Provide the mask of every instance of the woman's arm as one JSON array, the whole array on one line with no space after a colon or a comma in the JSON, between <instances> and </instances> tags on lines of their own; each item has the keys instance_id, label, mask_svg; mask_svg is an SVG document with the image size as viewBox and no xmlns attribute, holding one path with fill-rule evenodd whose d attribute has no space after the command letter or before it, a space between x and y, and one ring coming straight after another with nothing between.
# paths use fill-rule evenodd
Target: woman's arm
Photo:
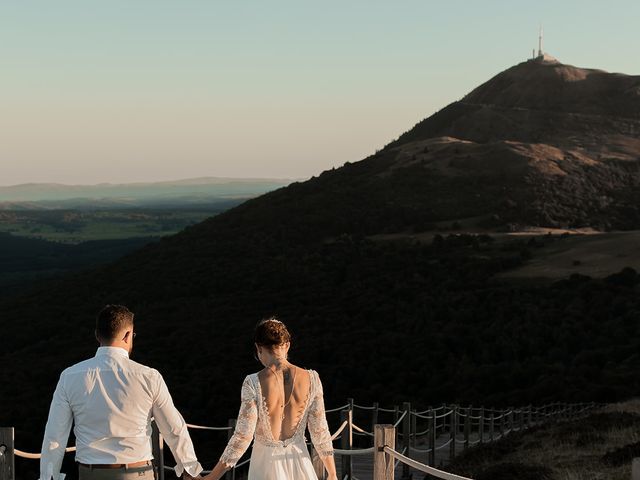
<instances>
[{"instance_id":1,"label":"woman's arm","mask_svg":"<svg viewBox=\"0 0 640 480\"><path fill-rule=\"evenodd\" d=\"M234 433L230 439L219 461L214 468L211 473L204 477L207 480L219 480L224 474L227 471L233 467L246 451L250 445L253 438L256 426L258 413L257 410L256 391L251 383L250 377L246 377L242 385L241 404Z\"/></svg>"},{"instance_id":2,"label":"woman's arm","mask_svg":"<svg viewBox=\"0 0 640 480\"><path fill-rule=\"evenodd\" d=\"M323 395L323 390L321 382L317 373L312 371L311 375L313 376L312 380L315 384L314 393L310 407L308 419L308 427L312 442L318 454L321 459L328 474L328 480L333 480L337 479L335 463L333 453L333 443L326 419Z\"/></svg>"},{"instance_id":3,"label":"woman's arm","mask_svg":"<svg viewBox=\"0 0 640 480\"><path fill-rule=\"evenodd\" d=\"M202 479L207 480L218 480L223 477L223 476L231 467L226 466L225 464L219 461L211 472Z\"/></svg>"}]
</instances>

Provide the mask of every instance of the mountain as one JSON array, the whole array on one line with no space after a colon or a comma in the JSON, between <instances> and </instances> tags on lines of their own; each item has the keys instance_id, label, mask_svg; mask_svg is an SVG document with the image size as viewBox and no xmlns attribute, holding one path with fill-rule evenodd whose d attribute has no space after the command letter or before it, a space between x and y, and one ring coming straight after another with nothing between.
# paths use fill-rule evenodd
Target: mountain
<instances>
[{"instance_id":1,"label":"mountain","mask_svg":"<svg viewBox=\"0 0 640 480\"><path fill-rule=\"evenodd\" d=\"M625 105L637 100L636 78L542 62L529 62L513 67L421 123L375 155L270 192L141 249L109 265L69 276L19 297L0 300L0 384L7 386L0 397L0 424L17 426L17 448L38 448L48 402L61 369L94 353L94 315L105 303L124 303L136 313L136 358L162 371L184 416L192 423L222 425L237 412L239 388L244 375L259 369L252 356L252 329L258 319L276 313L293 331L292 362L320 371L328 406L341 405L349 395L364 404L376 401L389 405L410 401L419 408L445 401L503 406L551 401L613 401L640 394L639 275L631 267L602 279L577 274L554 283L514 282L499 275L566 241L561 236L517 237L463 233L447 235L434 229L462 220L500 229L515 225L591 224L598 227L636 226L632 187L637 174L634 137L638 120ZM223 439L207 437L201 443L208 459ZM429 230L435 233L424 242L410 233ZM590 101L594 93L608 94L607 99Z\"/></svg>"},{"instance_id":2,"label":"mountain","mask_svg":"<svg viewBox=\"0 0 640 480\"><path fill-rule=\"evenodd\" d=\"M416 169L418 164L452 187L461 186L449 214L490 215L495 219L513 223L562 227L637 228L640 221L637 187L640 183L640 76L607 73L600 70L579 68L554 61L531 60L517 65L499 74L464 97L421 122L387 146L383 153L393 157L398 165Z\"/></svg>"},{"instance_id":3,"label":"mountain","mask_svg":"<svg viewBox=\"0 0 640 480\"><path fill-rule=\"evenodd\" d=\"M45 209L153 207L160 208L170 205L182 205L189 206L240 198L249 198L286 185L292 181L287 179L228 178L202 177L190 179L150 183L104 184L90 185L39 184L38 183L9 186L0 186L0 209Z\"/></svg>"}]
</instances>

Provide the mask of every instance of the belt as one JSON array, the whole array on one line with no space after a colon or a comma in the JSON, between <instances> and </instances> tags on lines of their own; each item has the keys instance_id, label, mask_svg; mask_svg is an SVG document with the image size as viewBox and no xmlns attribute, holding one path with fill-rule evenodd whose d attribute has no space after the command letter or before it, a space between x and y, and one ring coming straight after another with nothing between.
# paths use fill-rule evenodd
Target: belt
<instances>
[{"instance_id":1,"label":"belt","mask_svg":"<svg viewBox=\"0 0 640 480\"><path fill-rule=\"evenodd\" d=\"M144 467L147 466L153 466L150 460L142 461L133 463L125 464L89 464L79 463L80 466L91 469L119 469L124 468L124 469Z\"/></svg>"}]
</instances>

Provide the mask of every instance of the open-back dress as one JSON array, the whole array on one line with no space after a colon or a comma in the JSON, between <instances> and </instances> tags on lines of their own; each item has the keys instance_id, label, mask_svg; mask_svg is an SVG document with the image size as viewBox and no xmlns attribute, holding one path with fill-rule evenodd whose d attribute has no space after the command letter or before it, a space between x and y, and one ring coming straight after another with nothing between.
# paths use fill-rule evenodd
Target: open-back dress
<instances>
[{"instance_id":1,"label":"open-back dress","mask_svg":"<svg viewBox=\"0 0 640 480\"><path fill-rule=\"evenodd\" d=\"M248 480L317 480L305 440L305 429L308 428L313 445L321 457L333 455L333 446L325 415L322 384L316 371L308 370L310 384L306 403L292 436L283 440L275 440L270 423L266 400L263 395L258 373L248 375L243 382L241 393L241 405L234 433L220 459L227 467L234 466L246 451L254 439L248 476Z\"/></svg>"}]
</instances>

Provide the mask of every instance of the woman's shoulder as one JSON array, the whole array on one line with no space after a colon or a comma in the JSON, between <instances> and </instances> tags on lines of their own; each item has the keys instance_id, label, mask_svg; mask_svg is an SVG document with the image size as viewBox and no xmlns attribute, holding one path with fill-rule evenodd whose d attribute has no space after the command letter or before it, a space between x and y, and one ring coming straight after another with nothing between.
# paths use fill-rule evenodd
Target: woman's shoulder
<instances>
[{"instance_id":1,"label":"woman's shoulder","mask_svg":"<svg viewBox=\"0 0 640 480\"><path fill-rule=\"evenodd\" d=\"M246 375L243 381L243 387L248 386L254 388L259 380L258 373L260 372L256 372L251 374Z\"/></svg>"}]
</instances>

